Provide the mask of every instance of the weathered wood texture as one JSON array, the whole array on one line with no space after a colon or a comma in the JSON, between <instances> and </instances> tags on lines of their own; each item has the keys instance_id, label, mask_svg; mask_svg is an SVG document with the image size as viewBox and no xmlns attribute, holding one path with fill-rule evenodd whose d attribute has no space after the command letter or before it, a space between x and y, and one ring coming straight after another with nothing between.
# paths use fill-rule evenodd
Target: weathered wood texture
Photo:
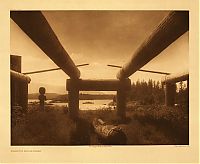
<instances>
[{"instance_id":1,"label":"weathered wood texture","mask_svg":"<svg viewBox=\"0 0 200 164\"><path fill-rule=\"evenodd\" d=\"M11 78L18 81L30 83L31 79L30 77L18 72L11 70L10 69Z\"/></svg>"},{"instance_id":2,"label":"weathered wood texture","mask_svg":"<svg viewBox=\"0 0 200 164\"><path fill-rule=\"evenodd\" d=\"M26 110L28 106L28 82L29 84L31 80L30 77L27 76L21 73L21 58L22 57L18 56L11 55L10 60L10 62L11 66L10 66L12 70L10 70L11 81L10 86L11 84L11 105L13 109L14 107L15 106L21 106L23 110Z\"/></svg>"},{"instance_id":3,"label":"weathered wood texture","mask_svg":"<svg viewBox=\"0 0 200 164\"><path fill-rule=\"evenodd\" d=\"M189 110L189 78L187 81L187 102L188 112Z\"/></svg>"},{"instance_id":4,"label":"weathered wood texture","mask_svg":"<svg viewBox=\"0 0 200 164\"><path fill-rule=\"evenodd\" d=\"M92 80L72 79L67 79L67 85L66 89L68 90L69 106L69 112L72 118L76 118L78 117L79 103L79 91L117 91L117 115L119 119L123 119L127 116L125 116L126 104L126 100L127 94L126 96L127 91L131 89L131 83L130 79L116 80L118 79L102 80Z\"/></svg>"},{"instance_id":5,"label":"weathered wood texture","mask_svg":"<svg viewBox=\"0 0 200 164\"><path fill-rule=\"evenodd\" d=\"M116 79L106 80L88 80L76 79L78 80L67 79L67 90L71 90L69 89L75 87L79 90L84 91L117 91L119 89L125 90L129 90L131 87L131 83L130 79L126 79L120 80Z\"/></svg>"},{"instance_id":6,"label":"weathered wood texture","mask_svg":"<svg viewBox=\"0 0 200 164\"><path fill-rule=\"evenodd\" d=\"M98 137L99 141L103 144L115 144L119 145L124 144L122 145L126 144L127 140L126 134L125 134L120 126L114 125L107 125L103 120L95 118L92 123L94 130Z\"/></svg>"},{"instance_id":7,"label":"weathered wood texture","mask_svg":"<svg viewBox=\"0 0 200 164\"><path fill-rule=\"evenodd\" d=\"M167 76L166 75L165 80L162 81L162 84L165 84L165 105L170 106L174 106L175 102L176 87L176 83L182 81L187 81L187 95L188 103L187 101L188 108L189 110L189 72L187 71L179 73L176 74L173 74L169 76Z\"/></svg>"},{"instance_id":8,"label":"weathered wood texture","mask_svg":"<svg viewBox=\"0 0 200 164\"><path fill-rule=\"evenodd\" d=\"M133 74L134 73L146 64L155 57L172 43L178 38L182 35L189 30L189 12L187 11L173 11L167 16L153 32L141 45L136 51L133 55L129 62L123 66L120 70L117 75L117 78L120 79L126 78Z\"/></svg>"},{"instance_id":9,"label":"weathered wood texture","mask_svg":"<svg viewBox=\"0 0 200 164\"><path fill-rule=\"evenodd\" d=\"M127 91L123 89L118 89L117 92L117 116L118 118L123 120L124 118L125 120L126 115L125 113L126 109L126 105Z\"/></svg>"},{"instance_id":10,"label":"weathered wood texture","mask_svg":"<svg viewBox=\"0 0 200 164\"><path fill-rule=\"evenodd\" d=\"M61 44L54 32L50 26L46 19L40 11L11 11L11 15L10 15L13 21L33 40L44 52L48 57L52 59L54 63L58 66L68 75L72 78L79 78L80 76L80 72L77 68L72 60Z\"/></svg>"},{"instance_id":11,"label":"weathered wood texture","mask_svg":"<svg viewBox=\"0 0 200 164\"><path fill-rule=\"evenodd\" d=\"M78 118L79 108L79 90L78 90L76 85L75 83L71 83L71 86L68 91L68 102L69 114L72 119L74 119Z\"/></svg>"},{"instance_id":12,"label":"weathered wood texture","mask_svg":"<svg viewBox=\"0 0 200 164\"><path fill-rule=\"evenodd\" d=\"M163 83L176 83L177 82L189 80L189 71L184 71L186 72L182 72L175 74L171 74L173 75L167 76L164 78L166 79L161 82Z\"/></svg>"},{"instance_id":13,"label":"weathered wood texture","mask_svg":"<svg viewBox=\"0 0 200 164\"><path fill-rule=\"evenodd\" d=\"M20 85L20 92L19 90L20 94L20 98L19 103L22 107L22 109L27 110L28 108L28 83L26 82L21 82Z\"/></svg>"},{"instance_id":14,"label":"weathered wood texture","mask_svg":"<svg viewBox=\"0 0 200 164\"><path fill-rule=\"evenodd\" d=\"M14 71L22 73L21 72L21 56L14 55L10 55L10 69Z\"/></svg>"}]
</instances>

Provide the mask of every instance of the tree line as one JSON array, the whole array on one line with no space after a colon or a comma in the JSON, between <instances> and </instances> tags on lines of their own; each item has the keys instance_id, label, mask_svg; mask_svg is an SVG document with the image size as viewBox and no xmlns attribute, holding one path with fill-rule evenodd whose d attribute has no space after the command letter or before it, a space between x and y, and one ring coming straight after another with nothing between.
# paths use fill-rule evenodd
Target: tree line
<instances>
[{"instance_id":1,"label":"tree line","mask_svg":"<svg viewBox=\"0 0 200 164\"><path fill-rule=\"evenodd\" d=\"M137 101L138 103L142 105L159 104L164 104L165 98L164 86L162 85L160 81L154 81L151 79L147 80L149 81L142 81L138 80L138 81L132 83L131 88L131 89L128 93L128 100L131 101ZM176 91L175 102L178 104L186 104L188 101L188 92L186 83L182 82L176 84L177 88Z\"/></svg>"}]
</instances>

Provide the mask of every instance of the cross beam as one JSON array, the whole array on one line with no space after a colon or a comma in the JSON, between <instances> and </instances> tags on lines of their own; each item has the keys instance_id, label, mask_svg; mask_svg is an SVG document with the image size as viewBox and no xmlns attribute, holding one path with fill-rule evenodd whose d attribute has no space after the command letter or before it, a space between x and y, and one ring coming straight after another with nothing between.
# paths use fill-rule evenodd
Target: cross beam
<instances>
[{"instance_id":1,"label":"cross beam","mask_svg":"<svg viewBox=\"0 0 200 164\"><path fill-rule=\"evenodd\" d=\"M173 74L169 76L166 76L165 80L162 81L162 83L174 83L182 81L189 80L189 71L184 71L186 72L182 72L175 74Z\"/></svg>"},{"instance_id":2,"label":"cross beam","mask_svg":"<svg viewBox=\"0 0 200 164\"><path fill-rule=\"evenodd\" d=\"M31 74L39 73L48 72L52 71L61 70L61 68L55 68L51 69L48 69L36 71L27 72L23 73L24 75ZM79 64L81 65L76 65L76 67L79 67L88 65L90 64Z\"/></svg>"},{"instance_id":3,"label":"cross beam","mask_svg":"<svg viewBox=\"0 0 200 164\"><path fill-rule=\"evenodd\" d=\"M123 87L124 90L129 90L131 87L131 83L130 79L125 79L121 80L115 79L99 80L79 79L75 80L69 79L67 79L67 90L69 90L74 87L81 91L114 91L118 90L118 89Z\"/></svg>"},{"instance_id":4,"label":"cross beam","mask_svg":"<svg viewBox=\"0 0 200 164\"><path fill-rule=\"evenodd\" d=\"M186 72L182 72L175 74L173 74L169 76L166 76L165 80L162 81L163 84L165 84L165 102L166 106L174 106L175 102L176 88L176 83L178 82L187 80L187 92L188 100L187 105L188 103L188 109L189 107L189 71L184 71Z\"/></svg>"},{"instance_id":5,"label":"cross beam","mask_svg":"<svg viewBox=\"0 0 200 164\"><path fill-rule=\"evenodd\" d=\"M169 73L158 71L149 70L139 69L138 71L151 73L162 74L166 75L170 75L170 73ZM122 68L122 66L120 66L108 64L107 66L118 68Z\"/></svg>"},{"instance_id":6,"label":"cross beam","mask_svg":"<svg viewBox=\"0 0 200 164\"><path fill-rule=\"evenodd\" d=\"M68 91L68 99L69 113L71 117L71 118L75 119L78 117L79 105L79 91L117 91L117 114L118 118L123 120L125 118L126 100L127 95L127 91L131 89L131 83L130 79L116 80L118 79L106 80L92 80L72 79L67 79L67 83L66 88Z\"/></svg>"},{"instance_id":7,"label":"cross beam","mask_svg":"<svg viewBox=\"0 0 200 164\"><path fill-rule=\"evenodd\" d=\"M46 19L40 11L11 11L11 15L10 15L13 21L31 38L47 56L59 67L69 76L72 78L79 78L80 76L80 72L70 57L61 44L59 40Z\"/></svg>"}]
</instances>

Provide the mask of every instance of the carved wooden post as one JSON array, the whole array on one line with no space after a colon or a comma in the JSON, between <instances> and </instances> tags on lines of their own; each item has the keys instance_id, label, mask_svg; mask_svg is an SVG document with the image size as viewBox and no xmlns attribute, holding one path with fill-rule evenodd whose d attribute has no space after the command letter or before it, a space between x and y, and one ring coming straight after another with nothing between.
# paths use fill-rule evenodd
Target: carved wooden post
<instances>
[{"instance_id":1,"label":"carved wooden post","mask_svg":"<svg viewBox=\"0 0 200 164\"><path fill-rule=\"evenodd\" d=\"M44 111L45 109L45 104L46 98L45 94L46 90L44 87L40 87L39 90L40 95L39 96L38 98L40 102L40 110Z\"/></svg>"},{"instance_id":2,"label":"carved wooden post","mask_svg":"<svg viewBox=\"0 0 200 164\"><path fill-rule=\"evenodd\" d=\"M68 98L68 102L69 114L72 119L76 119L78 117L79 109L79 90L77 85L78 79L68 79L67 82Z\"/></svg>"},{"instance_id":3,"label":"carved wooden post","mask_svg":"<svg viewBox=\"0 0 200 164\"><path fill-rule=\"evenodd\" d=\"M165 94L165 102L166 106L174 106L175 101L176 87L176 83L166 83Z\"/></svg>"}]
</instances>

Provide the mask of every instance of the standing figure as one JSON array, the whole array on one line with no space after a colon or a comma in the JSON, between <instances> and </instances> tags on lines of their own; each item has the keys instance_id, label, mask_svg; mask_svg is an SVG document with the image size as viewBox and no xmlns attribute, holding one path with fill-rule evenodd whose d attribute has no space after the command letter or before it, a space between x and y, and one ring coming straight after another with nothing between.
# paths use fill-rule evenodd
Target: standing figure
<instances>
[{"instance_id":1,"label":"standing figure","mask_svg":"<svg viewBox=\"0 0 200 164\"><path fill-rule=\"evenodd\" d=\"M39 95L38 99L40 100L40 109L43 110L44 110L44 104L46 100L45 91L47 90L43 87L40 87L39 90L40 95Z\"/></svg>"}]
</instances>

